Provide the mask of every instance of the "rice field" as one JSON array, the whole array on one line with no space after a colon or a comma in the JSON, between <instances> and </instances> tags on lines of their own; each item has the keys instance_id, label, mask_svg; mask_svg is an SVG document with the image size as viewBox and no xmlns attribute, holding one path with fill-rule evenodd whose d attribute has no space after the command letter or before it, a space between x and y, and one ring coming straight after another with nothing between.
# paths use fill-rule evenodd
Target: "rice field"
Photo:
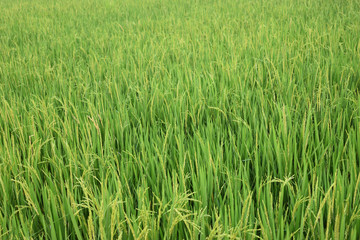
<instances>
[{"instance_id":1,"label":"rice field","mask_svg":"<svg viewBox=\"0 0 360 240\"><path fill-rule=\"evenodd\" d=\"M265 239L360 239L360 0L176 0L58 0L0 0L0 239Z\"/></svg>"}]
</instances>

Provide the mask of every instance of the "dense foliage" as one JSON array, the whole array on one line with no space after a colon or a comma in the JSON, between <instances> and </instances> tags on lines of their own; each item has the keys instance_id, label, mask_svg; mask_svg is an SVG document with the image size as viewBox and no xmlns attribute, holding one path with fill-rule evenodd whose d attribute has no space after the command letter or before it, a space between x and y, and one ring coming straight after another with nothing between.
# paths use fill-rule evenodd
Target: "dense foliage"
<instances>
[{"instance_id":1,"label":"dense foliage","mask_svg":"<svg viewBox=\"0 0 360 240\"><path fill-rule=\"evenodd\" d=\"M356 0L268 0L201 0L197 1L141 0L68 0L52 1L0 0L0 239L29 239L237 239L360 239L360 2Z\"/></svg>"}]
</instances>

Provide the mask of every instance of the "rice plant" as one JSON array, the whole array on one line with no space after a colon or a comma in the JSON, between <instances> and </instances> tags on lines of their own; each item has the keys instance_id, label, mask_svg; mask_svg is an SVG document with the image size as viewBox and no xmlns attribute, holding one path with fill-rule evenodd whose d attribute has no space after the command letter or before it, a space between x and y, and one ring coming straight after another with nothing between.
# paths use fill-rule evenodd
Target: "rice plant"
<instances>
[{"instance_id":1,"label":"rice plant","mask_svg":"<svg viewBox=\"0 0 360 240\"><path fill-rule=\"evenodd\" d=\"M0 239L356 239L360 238L360 3L356 0L268 0L142 0L0 0Z\"/></svg>"}]
</instances>

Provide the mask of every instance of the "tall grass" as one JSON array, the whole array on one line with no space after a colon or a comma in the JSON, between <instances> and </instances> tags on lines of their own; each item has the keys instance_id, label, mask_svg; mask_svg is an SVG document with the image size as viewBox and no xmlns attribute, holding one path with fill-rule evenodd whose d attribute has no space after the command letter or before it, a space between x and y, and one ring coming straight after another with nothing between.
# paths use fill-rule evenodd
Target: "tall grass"
<instances>
[{"instance_id":1,"label":"tall grass","mask_svg":"<svg viewBox=\"0 0 360 240\"><path fill-rule=\"evenodd\" d=\"M360 2L355 0L313 0L225 1L109 0L52 1L0 0L0 239L298 239L360 239L360 233L360 23Z\"/></svg>"}]
</instances>

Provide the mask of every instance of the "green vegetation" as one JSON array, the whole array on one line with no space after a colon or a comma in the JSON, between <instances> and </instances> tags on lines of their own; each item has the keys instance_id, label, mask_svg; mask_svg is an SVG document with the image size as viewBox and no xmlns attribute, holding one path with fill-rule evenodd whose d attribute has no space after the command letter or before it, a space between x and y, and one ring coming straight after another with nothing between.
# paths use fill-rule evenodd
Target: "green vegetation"
<instances>
[{"instance_id":1,"label":"green vegetation","mask_svg":"<svg viewBox=\"0 0 360 240\"><path fill-rule=\"evenodd\" d=\"M134 0L70 0L52 1L0 0L0 239L287 239L360 239L360 2L356 0L268 0L204 0L198 1Z\"/></svg>"}]
</instances>

